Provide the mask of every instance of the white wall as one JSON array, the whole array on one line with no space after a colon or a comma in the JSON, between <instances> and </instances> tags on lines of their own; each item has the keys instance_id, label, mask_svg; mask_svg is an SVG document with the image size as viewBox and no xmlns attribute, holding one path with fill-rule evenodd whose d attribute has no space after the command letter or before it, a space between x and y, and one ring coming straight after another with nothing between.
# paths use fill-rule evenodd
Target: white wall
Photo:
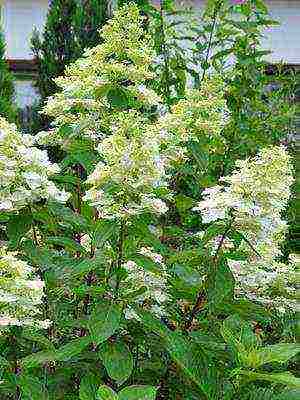
<instances>
[{"instance_id":1,"label":"white wall","mask_svg":"<svg viewBox=\"0 0 300 400\"><path fill-rule=\"evenodd\" d=\"M23 109L24 108L33 104L39 99L39 95L37 89L35 88L33 80L20 80L16 79L14 83L15 83L15 102L19 108Z\"/></svg>"},{"instance_id":2,"label":"white wall","mask_svg":"<svg viewBox=\"0 0 300 400\"><path fill-rule=\"evenodd\" d=\"M272 28L265 32L265 38L262 44L265 49L271 50L274 52L268 57L268 61L275 62L283 61L290 64L300 64L300 0L266 0L266 3L269 8L270 13L272 17L280 22L280 26ZM191 5L200 9L204 8L206 0L177 0L177 3L185 6L187 5ZM156 4L158 0L154 0Z\"/></svg>"},{"instance_id":3,"label":"white wall","mask_svg":"<svg viewBox=\"0 0 300 400\"><path fill-rule=\"evenodd\" d=\"M30 39L33 29L33 25L42 30L46 15L48 6L48 0L0 0L3 5L2 10L4 24L4 28L7 44L7 57L11 59L32 59L32 54L30 48ZM282 26L272 29L266 33L266 37L263 47L274 50L270 60L275 62L283 59L286 62L292 64L300 64L300 0L266 0L273 17L280 20ZM192 4L200 9L206 2L206 0L179 0L177 2L185 5Z\"/></svg>"},{"instance_id":4,"label":"white wall","mask_svg":"<svg viewBox=\"0 0 300 400\"><path fill-rule=\"evenodd\" d=\"M267 3L269 7L271 16L275 19L280 21L281 25L270 29L266 34L266 38L263 45L268 49L274 50L269 59L274 62L282 60L290 64L300 64L300 0L268 0Z\"/></svg>"},{"instance_id":5,"label":"white wall","mask_svg":"<svg viewBox=\"0 0 300 400\"><path fill-rule=\"evenodd\" d=\"M30 39L34 27L41 29L43 26L47 12L48 6L48 0L2 0L2 11L3 29L6 37L7 55L7 59L23 59L25 60L32 59L32 55L30 47Z\"/></svg>"}]
</instances>

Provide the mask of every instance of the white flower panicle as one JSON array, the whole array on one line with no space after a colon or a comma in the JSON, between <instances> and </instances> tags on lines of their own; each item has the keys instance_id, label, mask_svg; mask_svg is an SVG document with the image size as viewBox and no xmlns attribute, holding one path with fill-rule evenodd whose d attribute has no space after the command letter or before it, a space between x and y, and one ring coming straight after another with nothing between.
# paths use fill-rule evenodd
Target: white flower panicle
<instances>
[{"instance_id":1,"label":"white flower panicle","mask_svg":"<svg viewBox=\"0 0 300 400\"><path fill-rule=\"evenodd\" d=\"M127 273L127 278L122 281L122 289L124 297L130 297L130 294L134 292L141 291L141 293L133 297L133 302L129 303L125 311L125 315L127 319L138 319L138 317L134 311L134 306L145 307L158 317L166 315L166 311L165 307L169 299L167 285L168 274L161 255L156 253L150 248L144 248L140 249L140 254L141 254L151 259L158 265L159 269L154 271L146 269L144 266L139 266L137 262L129 260L123 266Z\"/></svg>"},{"instance_id":2,"label":"white flower panicle","mask_svg":"<svg viewBox=\"0 0 300 400\"><path fill-rule=\"evenodd\" d=\"M153 42L150 35L145 32L143 27L144 19L136 5L131 4L116 11L113 17L101 30L102 44L87 50L84 56L66 69L64 76L56 79L56 83L61 91L48 99L44 112L54 119L54 129L47 133L43 132L37 137L42 143L53 144L58 143L67 148L70 136L82 135L88 137L97 142L101 140L110 133L114 122L122 108L118 105L126 100L130 101L132 108L157 105L160 100L156 93L144 85L146 81L154 78L154 74L151 70L151 65L155 56ZM59 128L68 126L67 130Z\"/></svg>"},{"instance_id":3,"label":"white flower panicle","mask_svg":"<svg viewBox=\"0 0 300 400\"><path fill-rule=\"evenodd\" d=\"M219 219L232 218L234 226L244 234L263 258L270 256L271 260L276 256L280 255L279 246L284 236L286 229L286 222L282 220L281 213L287 205L290 194L290 187L293 182L292 168L289 155L283 146L264 148L255 159L237 160L236 169L231 176L224 177L219 180L229 185L216 186L203 191L204 199L193 209L201 212L203 222L208 223Z\"/></svg>"},{"instance_id":4,"label":"white flower panicle","mask_svg":"<svg viewBox=\"0 0 300 400\"><path fill-rule=\"evenodd\" d=\"M46 151L43 151L33 146L34 138L29 135L21 135L14 124L10 124L4 119L0 117L0 211L15 211L42 199L52 199L61 202L65 202L69 196L66 192L60 190L49 179L52 175L59 172L59 167L49 161Z\"/></svg>"},{"instance_id":5,"label":"white flower panicle","mask_svg":"<svg viewBox=\"0 0 300 400\"><path fill-rule=\"evenodd\" d=\"M185 99L180 100L179 102L172 106L171 111L160 118L159 123L159 130L162 132L167 132L171 133L177 142L185 142L189 140L198 141L206 137L212 142L212 148L216 148L216 143L213 139L219 139L220 142L224 142L220 134L228 119L229 113L224 94L224 83L219 76L212 76L204 80L200 89L193 89L188 91Z\"/></svg>"},{"instance_id":6,"label":"white flower panicle","mask_svg":"<svg viewBox=\"0 0 300 400\"><path fill-rule=\"evenodd\" d=\"M16 253L7 251L4 247L0 250L0 329L10 326L30 326L45 329L51 324L48 320L41 321L39 318L40 311L39 306L43 301L44 293L44 282L35 276L33 268L25 262L16 258Z\"/></svg>"},{"instance_id":7,"label":"white flower panicle","mask_svg":"<svg viewBox=\"0 0 300 400\"><path fill-rule=\"evenodd\" d=\"M84 199L97 208L101 216L105 218L123 217L136 214L146 210L159 214L168 211L165 203L154 195L155 189L167 187L167 175L166 170L170 161L162 149L160 138L155 135L155 130L133 110L122 116L114 129L114 133L102 141L97 148L103 161L98 164L92 174L88 177L87 182L91 187L85 194Z\"/></svg>"},{"instance_id":8,"label":"white flower panicle","mask_svg":"<svg viewBox=\"0 0 300 400\"><path fill-rule=\"evenodd\" d=\"M292 287L288 287L293 280L294 272L294 267L285 265L276 261L281 254L280 247L284 239L287 227L286 221L281 218L281 214L286 207L291 193L289 188L293 182L293 172L289 155L282 145L262 149L256 158L236 161L236 169L232 175L221 178L219 182L226 183L207 189L203 192L204 198L194 209L201 212L203 222L207 223L221 219L231 219L233 227L237 229L246 239L242 241L241 248L249 254L248 261L230 261L230 266L237 282L237 292L246 294L248 298L254 298L269 304L275 304L279 301L272 302L276 293L284 295L291 297L294 291ZM290 305L295 304L290 299Z\"/></svg>"}]
</instances>

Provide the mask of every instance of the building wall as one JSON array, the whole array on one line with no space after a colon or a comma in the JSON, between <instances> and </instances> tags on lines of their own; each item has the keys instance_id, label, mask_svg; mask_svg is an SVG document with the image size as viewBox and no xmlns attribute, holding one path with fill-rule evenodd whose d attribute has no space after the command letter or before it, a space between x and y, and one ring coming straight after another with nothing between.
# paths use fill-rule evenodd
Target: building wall
<instances>
[{"instance_id":1,"label":"building wall","mask_svg":"<svg viewBox=\"0 0 300 400\"><path fill-rule=\"evenodd\" d=\"M278 62L283 61L289 64L300 64L300 0L265 0L270 12L271 17L279 22L280 26L271 28L265 32L265 38L262 43L262 44L265 49L272 50L272 54L267 59L271 62ZM177 3L185 6L189 5L198 9L199 10L203 10L207 0L178 0ZM155 3L160 3L156 0L155 0Z\"/></svg>"},{"instance_id":2,"label":"building wall","mask_svg":"<svg viewBox=\"0 0 300 400\"><path fill-rule=\"evenodd\" d=\"M30 40L34 26L41 31L45 21L49 0L0 0L1 10L1 16L7 47L7 58L11 60L31 60L33 57L30 47ZM265 38L263 44L264 48L273 50L272 55L268 57L269 61L274 62L283 61L290 64L300 64L300 0L266 0L272 17L279 20L281 25L268 30L265 34ZM31 83L20 82L18 80L16 86L18 104L22 106L31 102L36 98L36 93ZM200 10L204 8L206 0L179 0L177 1L185 6L190 5ZM156 3L160 2L157 0L152 0Z\"/></svg>"},{"instance_id":3,"label":"building wall","mask_svg":"<svg viewBox=\"0 0 300 400\"><path fill-rule=\"evenodd\" d=\"M0 4L2 4L2 14L3 26L7 44L7 58L12 59L32 59L32 53L30 47L30 39L34 26L41 30L45 21L48 5L48 0L0 0ZM270 60L276 62L282 60L290 64L300 64L300 0L266 0L272 16L280 21L281 25L273 28L266 32L266 38L264 42L264 47L274 50ZM190 4L202 10L207 0L178 0L178 3L186 5Z\"/></svg>"},{"instance_id":4,"label":"building wall","mask_svg":"<svg viewBox=\"0 0 300 400\"><path fill-rule=\"evenodd\" d=\"M48 7L48 0L2 0L2 9L1 7L4 34L5 34L7 50L6 51L8 59L19 60L27 60L33 58L30 46L30 40L34 27L40 30L42 29L45 19Z\"/></svg>"},{"instance_id":5,"label":"building wall","mask_svg":"<svg viewBox=\"0 0 300 400\"><path fill-rule=\"evenodd\" d=\"M271 28L266 34L266 38L263 46L273 51L269 59L273 62L283 61L290 64L300 64L300 0L268 0L267 3L269 7L271 16L280 22L280 26Z\"/></svg>"}]
</instances>

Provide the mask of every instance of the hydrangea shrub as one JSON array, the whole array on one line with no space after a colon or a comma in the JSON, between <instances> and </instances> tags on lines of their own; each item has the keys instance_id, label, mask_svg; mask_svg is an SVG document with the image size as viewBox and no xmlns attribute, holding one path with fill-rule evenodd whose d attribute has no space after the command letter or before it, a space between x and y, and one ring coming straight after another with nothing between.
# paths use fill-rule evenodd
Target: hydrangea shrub
<instances>
[{"instance_id":1,"label":"hydrangea shrub","mask_svg":"<svg viewBox=\"0 0 300 400\"><path fill-rule=\"evenodd\" d=\"M283 214L289 200L293 176L289 151L280 144L259 148L256 156L235 160L235 167L224 177L219 162L231 150L231 143L223 132L232 117L226 101L226 85L220 75L206 74L200 87L189 88L170 104L153 90L156 77L154 43L146 20L135 4L119 9L101 32L103 41L66 69L65 75L55 81L62 91L49 98L44 111L55 120L51 129L34 137L24 135L1 119L0 158L1 211L0 298L1 395L7 398L42 398L82 400L117 399L129 400L200 399L248 399L252 392L257 398L292 398L299 384L294 365L299 348L296 344L292 325L296 306L296 255L291 255L289 264L282 259L281 248L287 227ZM60 165L51 164L44 146L60 152ZM285 334L276 333L270 339L269 332L283 320L292 322L284 326Z\"/></svg>"}]
</instances>

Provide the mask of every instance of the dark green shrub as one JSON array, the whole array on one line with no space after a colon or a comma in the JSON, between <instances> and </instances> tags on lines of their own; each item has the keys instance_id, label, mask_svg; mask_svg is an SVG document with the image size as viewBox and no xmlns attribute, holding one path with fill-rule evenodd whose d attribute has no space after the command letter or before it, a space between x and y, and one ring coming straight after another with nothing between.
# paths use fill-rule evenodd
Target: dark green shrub
<instances>
[{"instance_id":1,"label":"dark green shrub","mask_svg":"<svg viewBox=\"0 0 300 400\"><path fill-rule=\"evenodd\" d=\"M13 103L14 90L12 73L9 71L7 63L5 59L5 40L4 36L0 31L0 115L6 118L11 122L15 120L16 115Z\"/></svg>"},{"instance_id":2,"label":"dark green shrub","mask_svg":"<svg viewBox=\"0 0 300 400\"><path fill-rule=\"evenodd\" d=\"M39 107L35 106L33 111L36 115L34 133L48 126L50 121L37 114L37 110L41 107L47 97L52 95L59 89L53 80L64 73L65 67L82 55L85 49L97 45L100 41L98 30L106 22L108 10L107 0L98 1L96 0L52 0L48 12L46 24L42 36L38 32L34 32L32 40L32 49L36 59L38 71L38 78L36 84L41 96L41 103Z\"/></svg>"}]
</instances>

